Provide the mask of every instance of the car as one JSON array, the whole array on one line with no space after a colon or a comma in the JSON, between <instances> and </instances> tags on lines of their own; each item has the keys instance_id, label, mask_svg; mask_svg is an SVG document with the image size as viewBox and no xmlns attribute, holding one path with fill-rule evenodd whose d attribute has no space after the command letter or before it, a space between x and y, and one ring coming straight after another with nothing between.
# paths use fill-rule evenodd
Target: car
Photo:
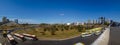
<instances>
[{"instance_id":1,"label":"car","mask_svg":"<svg viewBox=\"0 0 120 45\"><path fill-rule=\"evenodd\" d=\"M81 37L85 37L93 35L91 34L93 33L85 32L81 34Z\"/></svg>"},{"instance_id":2,"label":"car","mask_svg":"<svg viewBox=\"0 0 120 45\"><path fill-rule=\"evenodd\" d=\"M96 30L95 35L99 35L103 32L100 31L97 31Z\"/></svg>"},{"instance_id":3,"label":"car","mask_svg":"<svg viewBox=\"0 0 120 45\"><path fill-rule=\"evenodd\" d=\"M79 42L75 44L73 45L86 45L83 43Z\"/></svg>"},{"instance_id":4,"label":"car","mask_svg":"<svg viewBox=\"0 0 120 45\"><path fill-rule=\"evenodd\" d=\"M86 32L81 33L81 37L85 37L93 35L93 34L98 35L102 33L101 30L103 28L99 27L97 28L92 29L88 30L84 31Z\"/></svg>"}]
</instances>

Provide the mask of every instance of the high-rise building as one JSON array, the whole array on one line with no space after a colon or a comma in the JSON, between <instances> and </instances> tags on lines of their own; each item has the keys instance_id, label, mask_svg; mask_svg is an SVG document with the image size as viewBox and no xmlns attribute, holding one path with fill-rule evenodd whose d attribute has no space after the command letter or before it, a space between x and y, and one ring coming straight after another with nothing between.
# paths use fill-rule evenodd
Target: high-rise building
<instances>
[{"instance_id":1,"label":"high-rise building","mask_svg":"<svg viewBox=\"0 0 120 45\"><path fill-rule=\"evenodd\" d=\"M95 24L98 24L98 20L95 20Z\"/></svg>"},{"instance_id":2,"label":"high-rise building","mask_svg":"<svg viewBox=\"0 0 120 45\"><path fill-rule=\"evenodd\" d=\"M100 21L100 24L104 24L105 22L105 17L99 17Z\"/></svg>"},{"instance_id":3,"label":"high-rise building","mask_svg":"<svg viewBox=\"0 0 120 45\"><path fill-rule=\"evenodd\" d=\"M109 23L110 23L110 19L106 19L106 22Z\"/></svg>"},{"instance_id":4,"label":"high-rise building","mask_svg":"<svg viewBox=\"0 0 120 45\"><path fill-rule=\"evenodd\" d=\"M92 23L95 24L96 24L96 21L94 19Z\"/></svg>"},{"instance_id":5,"label":"high-rise building","mask_svg":"<svg viewBox=\"0 0 120 45\"><path fill-rule=\"evenodd\" d=\"M3 23L6 23L7 21L7 17L3 17L2 20Z\"/></svg>"},{"instance_id":6,"label":"high-rise building","mask_svg":"<svg viewBox=\"0 0 120 45\"><path fill-rule=\"evenodd\" d=\"M18 23L18 19L15 19L14 22L17 23Z\"/></svg>"},{"instance_id":7,"label":"high-rise building","mask_svg":"<svg viewBox=\"0 0 120 45\"><path fill-rule=\"evenodd\" d=\"M91 24L91 20L89 20L88 19L87 24Z\"/></svg>"},{"instance_id":8,"label":"high-rise building","mask_svg":"<svg viewBox=\"0 0 120 45\"><path fill-rule=\"evenodd\" d=\"M9 18L8 20L7 18L7 22L10 22Z\"/></svg>"}]
</instances>

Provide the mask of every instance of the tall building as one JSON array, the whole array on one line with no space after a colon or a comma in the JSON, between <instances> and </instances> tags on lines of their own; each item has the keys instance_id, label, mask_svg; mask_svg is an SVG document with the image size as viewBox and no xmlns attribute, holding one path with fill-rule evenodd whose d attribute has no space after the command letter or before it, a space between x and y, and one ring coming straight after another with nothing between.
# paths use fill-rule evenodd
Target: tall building
<instances>
[{"instance_id":1,"label":"tall building","mask_svg":"<svg viewBox=\"0 0 120 45\"><path fill-rule=\"evenodd\" d=\"M96 23L94 19L92 23L95 24Z\"/></svg>"},{"instance_id":2,"label":"tall building","mask_svg":"<svg viewBox=\"0 0 120 45\"><path fill-rule=\"evenodd\" d=\"M95 24L98 24L98 20L95 20Z\"/></svg>"},{"instance_id":3,"label":"tall building","mask_svg":"<svg viewBox=\"0 0 120 45\"><path fill-rule=\"evenodd\" d=\"M7 22L10 22L9 18L8 20L7 18Z\"/></svg>"},{"instance_id":4,"label":"tall building","mask_svg":"<svg viewBox=\"0 0 120 45\"><path fill-rule=\"evenodd\" d=\"M3 24L4 23L8 22L9 18L8 20L7 17L3 17L2 20Z\"/></svg>"},{"instance_id":5,"label":"tall building","mask_svg":"<svg viewBox=\"0 0 120 45\"><path fill-rule=\"evenodd\" d=\"M100 23L100 24L104 24L105 22L105 17L99 17Z\"/></svg>"},{"instance_id":6,"label":"tall building","mask_svg":"<svg viewBox=\"0 0 120 45\"><path fill-rule=\"evenodd\" d=\"M18 23L18 19L15 19L14 22L17 23Z\"/></svg>"},{"instance_id":7,"label":"tall building","mask_svg":"<svg viewBox=\"0 0 120 45\"><path fill-rule=\"evenodd\" d=\"M109 23L111 22L110 19L106 19L106 22Z\"/></svg>"},{"instance_id":8,"label":"tall building","mask_svg":"<svg viewBox=\"0 0 120 45\"><path fill-rule=\"evenodd\" d=\"M91 20L89 20L88 19L87 24L91 24Z\"/></svg>"}]
</instances>

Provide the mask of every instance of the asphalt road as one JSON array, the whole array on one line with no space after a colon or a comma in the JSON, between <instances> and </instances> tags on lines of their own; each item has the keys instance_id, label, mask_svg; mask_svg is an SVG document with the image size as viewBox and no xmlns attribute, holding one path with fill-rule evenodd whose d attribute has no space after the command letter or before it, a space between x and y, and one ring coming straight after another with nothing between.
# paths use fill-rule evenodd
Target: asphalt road
<instances>
[{"instance_id":1,"label":"asphalt road","mask_svg":"<svg viewBox=\"0 0 120 45\"><path fill-rule=\"evenodd\" d=\"M55 41L49 40L42 40L34 41L28 40L24 42L20 41L22 40L14 39L19 43L16 45L74 45L76 43L81 42L85 44L85 45L89 45L93 43L99 36L98 34L98 36L94 35L91 36L82 38L80 36L78 37L66 40L57 41L53 40ZM3 43L7 43L5 44L10 45L9 41L7 41L9 40L5 38L5 39L4 38L0 33L0 42ZM5 41L3 41L4 39Z\"/></svg>"},{"instance_id":2,"label":"asphalt road","mask_svg":"<svg viewBox=\"0 0 120 45\"><path fill-rule=\"evenodd\" d=\"M66 40L58 41L45 40L43 41L44 40L35 41L31 41L19 42L20 43L16 45L74 45L76 43L81 42L85 44L85 45L89 45L95 41L98 37L99 36L91 35L93 36L83 38L79 37L74 38Z\"/></svg>"},{"instance_id":3,"label":"asphalt road","mask_svg":"<svg viewBox=\"0 0 120 45\"><path fill-rule=\"evenodd\" d=\"M109 44L107 45L120 45L120 27L111 27L110 32Z\"/></svg>"},{"instance_id":4,"label":"asphalt road","mask_svg":"<svg viewBox=\"0 0 120 45\"><path fill-rule=\"evenodd\" d=\"M19 43L16 45L74 45L76 43L81 42L85 44L85 45L89 45L95 41L99 36L92 35L92 36L81 38L80 36L78 37L66 40L56 41L46 40L42 40L34 41L28 40L24 42L23 42L20 40L16 38L15 40ZM6 45L10 45L9 41L7 40L9 39L4 38L0 33L0 43L6 43Z\"/></svg>"}]
</instances>

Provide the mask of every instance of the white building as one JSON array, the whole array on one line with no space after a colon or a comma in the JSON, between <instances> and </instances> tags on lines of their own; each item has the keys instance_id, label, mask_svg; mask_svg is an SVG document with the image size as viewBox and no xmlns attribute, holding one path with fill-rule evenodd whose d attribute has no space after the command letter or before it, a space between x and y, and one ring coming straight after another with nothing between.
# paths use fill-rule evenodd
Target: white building
<instances>
[{"instance_id":1,"label":"white building","mask_svg":"<svg viewBox=\"0 0 120 45\"><path fill-rule=\"evenodd\" d=\"M77 22L75 23L73 24L75 25L79 25L81 23Z\"/></svg>"},{"instance_id":2,"label":"white building","mask_svg":"<svg viewBox=\"0 0 120 45\"><path fill-rule=\"evenodd\" d=\"M66 25L71 25L71 23L66 23Z\"/></svg>"},{"instance_id":3,"label":"white building","mask_svg":"<svg viewBox=\"0 0 120 45\"><path fill-rule=\"evenodd\" d=\"M84 25L86 23L83 22L81 23L80 24L80 25Z\"/></svg>"}]
</instances>

